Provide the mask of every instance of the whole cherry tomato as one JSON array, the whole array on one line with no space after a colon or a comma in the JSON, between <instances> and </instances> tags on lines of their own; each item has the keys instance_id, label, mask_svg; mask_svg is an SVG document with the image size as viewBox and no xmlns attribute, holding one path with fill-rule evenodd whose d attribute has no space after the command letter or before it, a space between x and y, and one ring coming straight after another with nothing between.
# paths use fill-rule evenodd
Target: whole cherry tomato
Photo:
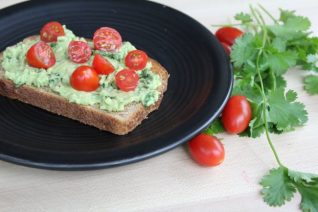
<instances>
[{"instance_id":1,"label":"whole cherry tomato","mask_svg":"<svg viewBox=\"0 0 318 212\"><path fill-rule=\"evenodd\" d=\"M223 145L216 137L209 135L201 133L189 141L188 145L190 154L195 161L199 164L203 166L216 166L220 164L224 161L225 151Z\"/></svg>"},{"instance_id":2,"label":"whole cherry tomato","mask_svg":"<svg viewBox=\"0 0 318 212\"><path fill-rule=\"evenodd\" d=\"M247 128L252 117L252 110L250 104L246 98L245 96L232 96L227 103L222 113L222 117L221 117L223 125L227 132L231 134L238 134L242 132Z\"/></svg>"},{"instance_id":3,"label":"whole cherry tomato","mask_svg":"<svg viewBox=\"0 0 318 212\"><path fill-rule=\"evenodd\" d=\"M230 46L232 46L237 38L243 35L243 33L240 29L233 27L229 27L223 27L217 30L215 34L219 41L228 44Z\"/></svg>"}]
</instances>

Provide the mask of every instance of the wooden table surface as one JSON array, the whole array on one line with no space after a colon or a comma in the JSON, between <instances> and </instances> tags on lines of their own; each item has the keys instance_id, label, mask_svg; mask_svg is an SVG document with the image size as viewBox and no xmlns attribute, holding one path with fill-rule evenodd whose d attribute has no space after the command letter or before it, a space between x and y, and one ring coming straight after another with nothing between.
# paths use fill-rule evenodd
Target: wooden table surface
<instances>
[{"instance_id":1,"label":"wooden table surface","mask_svg":"<svg viewBox=\"0 0 318 212\"><path fill-rule=\"evenodd\" d=\"M258 183L261 177L271 168L277 165L264 137L255 140L222 134L226 152L226 160L221 166L214 168L203 168L196 165L189 157L184 147L179 147L169 152L151 159L126 166L96 171L87 171L69 172L41 170L19 166L0 161L0 212L15 211L33 211L142 211L215 211L297 211L300 199L298 195L289 203L283 207L274 209L267 206L262 200L259 194L260 188ZM287 73L288 86L299 93L299 99L305 104L309 114L309 121L307 125L292 132L281 135L272 135L273 139L282 160L291 168L303 171L318 173L318 138L316 134L318 125L318 96L309 96L302 89L302 76L306 73L298 70L292 70ZM210 29L210 24L220 24L228 22L234 14L240 11L247 11L249 4L257 1L243 0L158 0L156 1L173 7L188 14ZM312 22L314 32L318 34L318 0L280 0L258 1L276 15L279 8L294 9L300 14L308 16ZM19 0L0 0L0 8L19 2Z\"/></svg>"}]
</instances>

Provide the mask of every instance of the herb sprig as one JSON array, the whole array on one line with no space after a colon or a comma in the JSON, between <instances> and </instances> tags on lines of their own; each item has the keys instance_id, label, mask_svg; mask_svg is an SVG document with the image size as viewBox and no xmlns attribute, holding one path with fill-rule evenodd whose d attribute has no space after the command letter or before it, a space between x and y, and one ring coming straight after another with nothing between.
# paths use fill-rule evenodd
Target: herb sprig
<instances>
[{"instance_id":1,"label":"herb sprig","mask_svg":"<svg viewBox=\"0 0 318 212\"><path fill-rule=\"evenodd\" d=\"M297 190L301 196L300 208L304 211L318 211L318 175L298 172L290 169L283 165L270 137L270 133L282 133L294 130L297 127L302 126L306 123L308 119L304 104L297 101L297 92L287 89L286 82L283 76L290 68L298 66L303 70L310 70L318 73L318 38L311 36L310 28L311 24L308 18L296 15L295 11L281 10L279 19L275 18L265 9L260 4L258 8L250 6L250 13L240 13L235 16L235 20L239 22L234 26L239 26L246 32L243 36L237 39L235 43L232 47L232 51L230 57L234 67L235 82L234 84L233 95L242 95L246 96L251 104L253 112L253 117L247 130L239 135L256 138L265 133L268 142L278 164L278 168L272 169L261 181L262 189L261 193L265 202L271 206L280 206L291 200ZM318 94L318 75L312 74L304 78L304 88L310 94ZM216 120L205 132L209 134L219 133L224 131L220 120ZM273 22L268 25L265 21L264 14Z\"/></svg>"}]
</instances>

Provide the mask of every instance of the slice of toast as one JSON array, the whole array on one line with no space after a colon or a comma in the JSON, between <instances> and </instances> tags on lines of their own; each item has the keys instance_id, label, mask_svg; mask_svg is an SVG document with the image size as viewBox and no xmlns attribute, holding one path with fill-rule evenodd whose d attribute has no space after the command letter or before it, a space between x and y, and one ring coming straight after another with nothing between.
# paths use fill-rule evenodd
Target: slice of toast
<instances>
[{"instance_id":1,"label":"slice of toast","mask_svg":"<svg viewBox=\"0 0 318 212\"><path fill-rule=\"evenodd\" d=\"M163 95L167 88L169 75L165 68L161 66L158 62L152 59L149 59L152 64L152 71L158 74L162 80L162 84L158 88L160 95L159 99L152 105L148 107L144 107L141 103L132 103L125 106L125 110L120 112L110 112L96 108L97 107L80 105L75 103L71 103L66 99L54 93L46 91L46 90L25 85L16 88L15 84L12 81L5 78L5 71L1 66L3 59L3 54L0 52L0 95L5 96L12 99L16 99L23 102L40 108L51 112L60 115L73 119L85 124L93 126L101 130L108 131L115 134L122 135L129 133L133 130L153 111L158 109L162 101ZM34 36L33 36L25 39L34 39Z\"/></svg>"}]
</instances>

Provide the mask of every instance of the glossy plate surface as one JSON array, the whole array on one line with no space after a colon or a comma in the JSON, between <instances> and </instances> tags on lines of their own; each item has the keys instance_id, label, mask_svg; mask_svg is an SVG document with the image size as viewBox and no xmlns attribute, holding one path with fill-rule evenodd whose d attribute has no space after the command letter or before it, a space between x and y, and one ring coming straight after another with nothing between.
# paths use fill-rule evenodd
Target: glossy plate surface
<instances>
[{"instance_id":1,"label":"glossy plate surface","mask_svg":"<svg viewBox=\"0 0 318 212\"><path fill-rule=\"evenodd\" d=\"M91 38L95 30L102 26L109 26L117 29L122 35L123 39L131 42L138 48L144 50L153 58L160 62L170 73L168 88L160 108L131 133L125 136L117 136L50 113L20 102L0 97L0 159L23 165L41 168L69 170L96 169L131 163L157 155L173 148L187 141L206 127L214 119L218 116L229 96L232 84L232 75L230 65L222 48L213 35L205 28L196 21L180 12L159 4L145 1L113 0L67 1L52 0L48 1L35 1L18 4L0 11L0 50L3 51L8 46L13 45L29 35L38 34L42 25L49 21L56 20L64 24L76 34L82 37Z\"/></svg>"}]
</instances>

